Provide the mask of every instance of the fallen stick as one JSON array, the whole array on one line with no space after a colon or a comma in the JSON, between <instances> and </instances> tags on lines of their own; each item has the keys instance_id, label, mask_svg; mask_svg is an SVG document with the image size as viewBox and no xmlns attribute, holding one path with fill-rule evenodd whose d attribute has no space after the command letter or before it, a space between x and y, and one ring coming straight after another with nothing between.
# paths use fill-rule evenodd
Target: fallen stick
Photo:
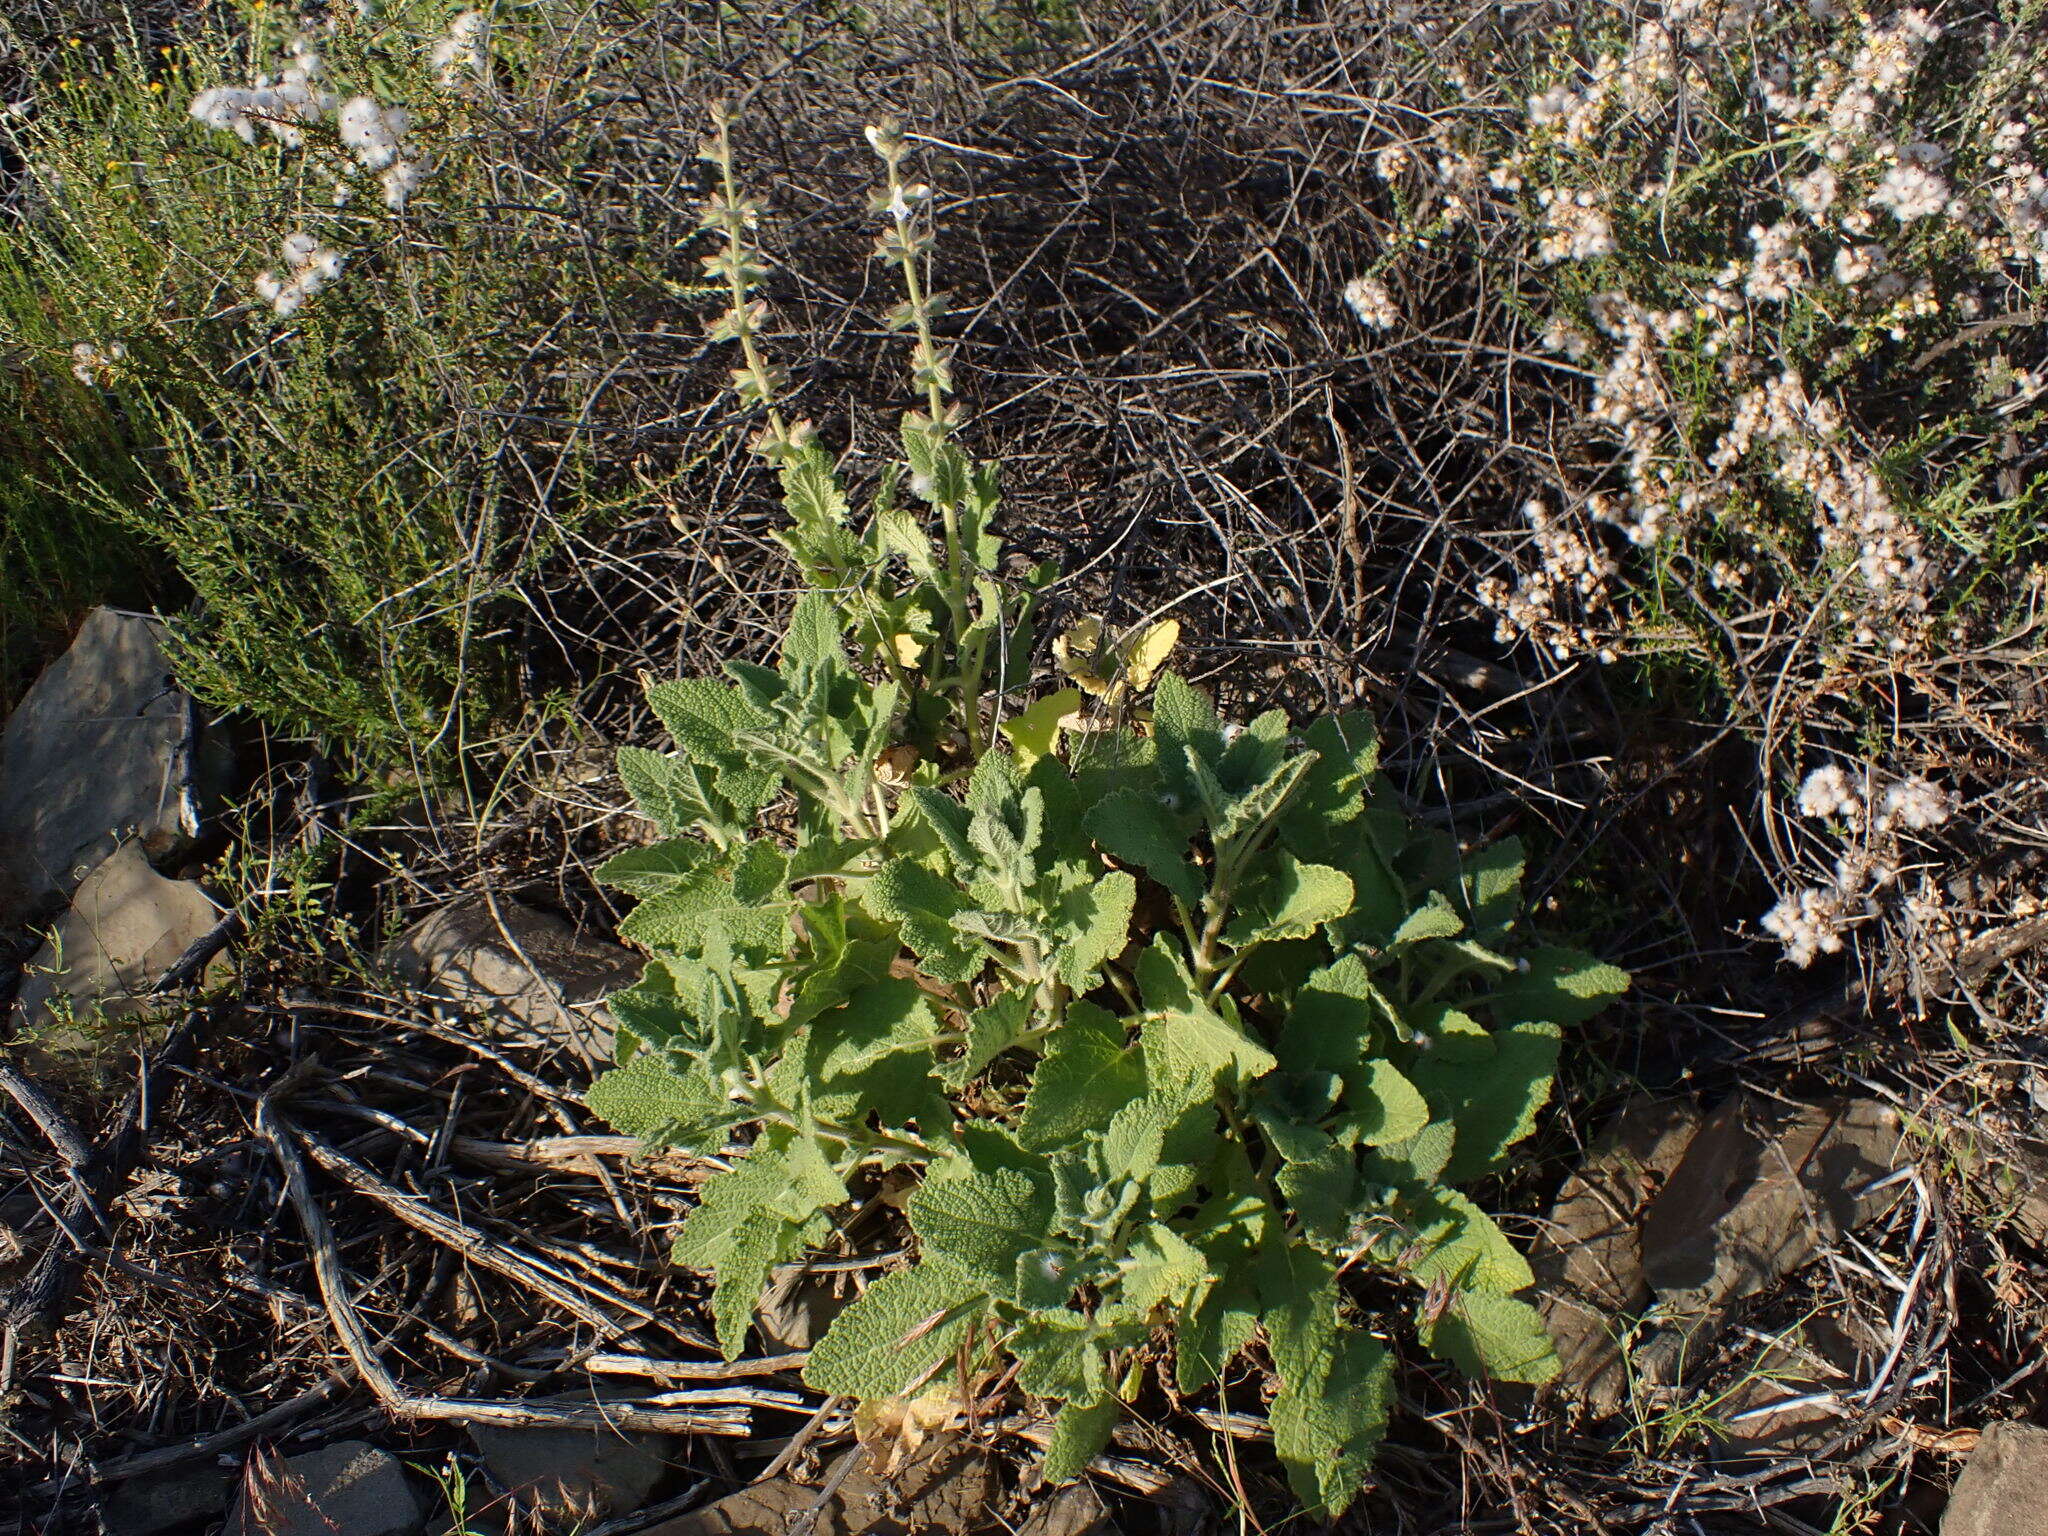
<instances>
[{"instance_id":1,"label":"fallen stick","mask_svg":"<svg viewBox=\"0 0 2048 1536\"><path fill-rule=\"evenodd\" d=\"M398 1220L478 1264L535 1291L613 1339L645 1323L661 1323L657 1315L629 1299L585 1281L573 1281L552 1267L451 1217L425 1201L398 1189L303 1127L291 1127L291 1134L324 1170L380 1205ZM592 1295L629 1316L621 1318L590 1299Z\"/></svg>"},{"instance_id":2,"label":"fallen stick","mask_svg":"<svg viewBox=\"0 0 2048 1536\"><path fill-rule=\"evenodd\" d=\"M800 1369L809 1357L807 1351L732 1361L687 1361L611 1353L585 1353L551 1349L524 1358L538 1364L574 1359L577 1367L592 1374L636 1377L666 1382L742 1379Z\"/></svg>"}]
</instances>

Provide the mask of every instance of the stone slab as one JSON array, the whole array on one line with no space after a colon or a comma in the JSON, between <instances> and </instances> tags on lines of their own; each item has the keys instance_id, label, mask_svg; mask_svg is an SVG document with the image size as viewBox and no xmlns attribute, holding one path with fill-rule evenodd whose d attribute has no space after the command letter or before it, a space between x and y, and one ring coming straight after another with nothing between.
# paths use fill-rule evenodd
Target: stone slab
<instances>
[{"instance_id":1,"label":"stone slab","mask_svg":"<svg viewBox=\"0 0 2048 1536\"><path fill-rule=\"evenodd\" d=\"M398 1458L363 1441L346 1441L285 1459L266 1474L246 1478L225 1536L417 1536L424 1524L424 1512Z\"/></svg>"},{"instance_id":2,"label":"stone slab","mask_svg":"<svg viewBox=\"0 0 2048 1536\"><path fill-rule=\"evenodd\" d=\"M2048 1428L2004 1421L1985 1428L1954 1489L1940 1526L1941 1536L2039 1536L2048 1531Z\"/></svg>"},{"instance_id":3,"label":"stone slab","mask_svg":"<svg viewBox=\"0 0 2048 1536\"><path fill-rule=\"evenodd\" d=\"M92 1045L92 1018L116 1019L142 1010L155 983L190 946L213 928L221 913L196 883L168 879L152 869L140 845L129 841L101 862L78 887L70 904L26 968L17 1003L20 1017L45 1051Z\"/></svg>"},{"instance_id":4,"label":"stone slab","mask_svg":"<svg viewBox=\"0 0 2048 1536\"><path fill-rule=\"evenodd\" d=\"M191 700L172 686L159 624L101 607L89 615L68 651L44 671L15 708L0 735L0 927L18 926L58 906L121 842L136 842L148 858L159 862L176 854L197 832L198 735Z\"/></svg>"},{"instance_id":5,"label":"stone slab","mask_svg":"<svg viewBox=\"0 0 2048 1536\"><path fill-rule=\"evenodd\" d=\"M523 1044L561 1049L591 1067L610 1063L615 1029L600 1005L602 997L637 980L644 962L629 950L583 935L563 918L500 898L461 902L430 915L398 938L385 952L386 968L420 991L478 1012L497 1034Z\"/></svg>"}]
</instances>

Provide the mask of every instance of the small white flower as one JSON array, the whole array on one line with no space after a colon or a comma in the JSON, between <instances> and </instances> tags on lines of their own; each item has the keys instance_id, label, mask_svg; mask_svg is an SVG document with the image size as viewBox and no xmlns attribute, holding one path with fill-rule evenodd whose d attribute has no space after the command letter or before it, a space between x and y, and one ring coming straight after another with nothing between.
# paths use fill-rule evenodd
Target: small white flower
<instances>
[{"instance_id":1,"label":"small white flower","mask_svg":"<svg viewBox=\"0 0 2048 1536\"><path fill-rule=\"evenodd\" d=\"M1902 163L1890 168L1867 200L1868 207L1888 209L1900 224L1939 215L1946 206L1950 196L1948 184L1942 176L1917 164Z\"/></svg>"},{"instance_id":2,"label":"small white flower","mask_svg":"<svg viewBox=\"0 0 2048 1536\"><path fill-rule=\"evenodd\" d=\"M1795 179L1788 185L1788 192L1796 206L1811 220L1817 222L1824 218L1835 202L1838 190L1837 179L1834 172L1825 165L1804 176Z\"/></svg>"},{"instance_id":3,"label":"small white flower","mask_svg":"<svg viewBox=\"0 0 2048 1536\"><path fill-rule=\"evenodd\" d=\"M1840 765L1831 764L1816 769L1807 775L1800 789L1797 802L1799 813L1807 818L1826 819L1840 816L1851 820L1861 813L1861 799L1845 771Z\"/></svg>"},{"instance_id":4,"label":"small white flower","mask_svg":"<svg viewBox=\"0 0 2048 1536\"><path fill-rule=\"evenodd\" d=\"M402 211L411 196L425 178L426 168L420 161L401 160L386 168L379 177L385 203L393 211Z\"/></svg>"},{"instance_id":5,"label":"small white flower","mask_svg":"<svg viewBox=\"0 0 2048 1536\"><path fill-rule=\"evenodd\" d=\"M1761 920L1761 927L1784 944L1789 962L1801 968L1807 967L1821 954L1839 953L1842 948L1840 894L1832 889L1808 888L1783 897Z\"/></svg>"},{"instance_id":6,"label":"small white flower","mask_svg":"<svg viewBox=\"0 0 2048 1536\"><path fill-rule=\"evenodd\" d=\"M1398 312L1391 294L1384 284L1376 279L1361 276L1347 283L1342 292L1343 299L1361 323L1371 329L1383 331L1392 328L1398 319Z\"/></svg>"},{"instance_id":7,"label":"small white flower","mask_svg":"<svg viewBox=\"0 0 2048 1536\"><path fill-rule=\"evenodd\" d=\"M1915 831L1929 830L1943 824L1954 814L1955 800L1946 790L1924 778L1916 776L1889 787L1884 796L1882 818L1885 825L1900 825Z\"/></svg>"}]
</instances>

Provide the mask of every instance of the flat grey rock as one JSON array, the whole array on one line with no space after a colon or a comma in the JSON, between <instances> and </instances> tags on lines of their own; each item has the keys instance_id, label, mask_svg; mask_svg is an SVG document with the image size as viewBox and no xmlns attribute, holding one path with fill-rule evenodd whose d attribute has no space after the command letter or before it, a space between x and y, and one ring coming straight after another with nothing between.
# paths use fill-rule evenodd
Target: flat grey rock
<instances>
[{"instance_id":1,"label":"flat grey rock","mask_svg":"<svg viewBox=\"0 0 2048 1536\"><path fill-rule=\"evenodd\" d=\"M651 1434L544 1428L512 1428L477 1425L469 1433L492 1476L522 1507L557 1521L596 1520L627 1514L642 1508L669 1465L661 1453L664 1437Z\"/></svg>"},{"instance_id":2,"label":"flat grey rock","mask_svg":"<svg viewBox=\"0 0 2048 1536\"><path fill-rule=\"evenodd\" d=\"M1867 1099L1792 1106L1740 1093L1717 1108L1692 1140L1681 1163L1643 1219L1641 1239L1645 1274L1657 1296L1657 1331L1630 1356L1637 1379L1660 1386L1678 1381L1685 1361L1703 1359L1702 1349L1727 1324L1737 1304L1797 1270L1837 1238L1882 1214L1898 1197L1899 1187L1871 1188L1906 1162L1900 1119L1889 1107Z\"/></svg>"},{"instance_id":3,"label":"flat grey rock","mask_svg":"<svg viewBox=\"0 0 2048 1536\"><path fill-rule=\"evenodd\" d=\"M45 1050L90 1046L92 1019L116 1019L140 1010L156 981L191 945L210 931L221 914L194 882L169 880L153 871L138 844L126 843L100 863L77 888L70 905L26 968L17 1004L20 1014Z\"/></svg>"},{"instance_id":4,"label":"flat grey rock","mask_svg":"<svg viewBox=\"0 0 2048 1536\"><path fill-rule=\"evenodd\" d=\"M2013 1421L1987 1426L1954 1489L1940 1528L1941 1536L2039 1536L2048 1530L2048 1429Z\"/></svg>"},{"instance_id":5,"label":"flat grey rock","mask_svg":"<svg viewBox=\"0 0 2048 1536\"><path fill-rule=\"evenodd\" d=\"M481 899L456 904L433 914L400 936L384 953L387 968L423 993L478 1011L496 1034L521 1043L564 1050L590 1067L609 1063L613 1052L614 1026L599 1005L604 996L637 980L644 962L629 950L582 935L565 920L499 897L494 905Z\"/></svg>"},{"instance_id":6,"label":"flat grey rock","mask_svg":"<svg viewBox=\"0 0 2048 1536\"><path fill-rule=\"evenodd\" d=\"M1652 1296L1642 1257L1641 1217L1680 1162L1699 1127L1702 1116L1692 1100L1659 1101L1638 1097L1625 1106L1560 1192L1529 1256L1537 1281L1537 1303L1558 1350L1561 1368L1553 1389L1578 1396L1597 1418L1617 1411L1626 1395L1628 1378L1622 1355L1623 1335Z\"/></svg>"},{"instance_id":7,"label":"flat grey rock","mask_svg":"<svg viewBox=\"0 0 2048 1536\"><path fill-rule=\"evenodd\" d=\"M217 1522L228 1506L236 1481L234 1473L212 1464L171 1470L120 1484L104 1501L102 1518L105 1529L120 1536L160 1536L200 1522Z\"/></svg>"},{"instance_id":8,"label":"flat grey rock","mask_svg":"<svg viewBox=\"0 0 2048 1536\"><path fill-rule=\"evenodd\" d=\"M1885 1343L1846 1308L1840 1316L1817 1314L1744 1361L1737 1383L1713 1404L1715 1461L1735 1471L1823 1453L1855 1422L1853 1411L1843 1407L1871 1377L1885 1353Z\"/></svg>"},{"instance_id":9,"label":"flat grey rock","mask_svg":"<svg viewBox=\"0 0 2048 1536\"><path fill-rule=\"evenodd\" d=\"M347 1441L286 1459L263 1477L246 1478L226 1536L416 1536L424 1524L424 1511L396 1456L361 1441Z\"/></svg>"},{"instance_id":10,"label":"flat grey rock","mask_svg":"<svg viewBox=\"0 0 2048 1536\"><path fill-rule=\"evenodd\" d=\"M203 771L192 701L172 687L156 622L102 608L89 615L69 650L43 672L12 713L0 738L0 927L17 926L59 905L121 842L135 842L152 861L172 857L196 835Z\"/></svg>"}]
</instances>

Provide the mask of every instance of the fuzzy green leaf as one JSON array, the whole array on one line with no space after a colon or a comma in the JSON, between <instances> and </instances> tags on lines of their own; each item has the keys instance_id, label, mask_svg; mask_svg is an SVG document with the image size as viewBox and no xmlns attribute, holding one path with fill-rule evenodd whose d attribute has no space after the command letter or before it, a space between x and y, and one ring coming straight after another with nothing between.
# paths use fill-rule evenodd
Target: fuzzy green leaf
<instances>
[{"instance_id":1,"label":"fuzzy green leaf","mask_svg":"<svg viewBox=\"0 0 2048 1536\"><path fill-rule=\"evenodd\" d=\"M1561 1367L1550 1336L1537 1309L1527 1302L1484 1289L1455 1292L1446 1308L1432 1321L1425 1317L1420 1330L1422 1341L1436 1355L1457 1365L1469 1375L1537 1385L1555 1376Z\"/></svg>"},{"instance_id":2,"label":"fuzzy green leaf","mask_svg":"<svg viewBox=\"0 0 2048 1536\"><path fill-rule=\"evenodd\" d=\"M1463 873L1462 892L1473 932L1481 938L1496 938L1505 932L1521 912L1521 882L1527 859L1519 838L1510 837L1487 846L1468 859Z\"/></svg>"},{"instance_id":3,"label":"fuzzy green leaf","mask_svg":"<svg viewBox=\"0 0 2048 1536\"><path fill-rule=\"evenodd\" d=\"M842 660L842 623L830 597L821 592L810 592L801 597L791 614L782 649L782 671L785 677L792 677Z\"/></svg>"},{"instance_id":4,"label":"fuzzy green leaf","mask_svg":"<svg viewBox=\"0 0 2048 1536\"><path fill-rule=\"evenodd\" d=\"M1534 1282L1528 1262L1499 1229L1495 1222L1463 1195L1445 1186L1414 1197L1408 1204L1415 1221L1414 1241L1424 1250L1409 1267L1409 1274L1425 1283L1440 1278L1459 1288L1481 1288L1503 1293L1522 1291Z\"/></svg>"},{"instance_id":5,"label":"fuzzy green leaf","mask_svg":"<svg viewBox=\"0 0 2048 1536\"><path fill-rule=\"evenodd\" d=\"M1006 1347L1019 1363L1018 1383L1028 1394L1067 1402L1093 1402L1107 1393L1104 1356L1097 1330L1086 1316L1069 1310L1045 1311L1025 1319L1006 1342Z\"/></svg>"},{"instance_id":6,"label":"fuzzy green leaf","mask_svg":"<svg viewBox=\"0 0 2048 1536\"><path fill-rule=\"evenodd\" d=\"M625 1135L636 1136L651 1147L681 1146L703 1152L724 1139L723 1132L743 1119L746 1111L738 1109L699 1062L679 1070L671 1068L654 1052L643 1052L621 1067L600 1075L584 1096L590 1110Z\"/></svg>"},{"instance_id":7,"label":"fuzzy green leaf","mask_svg":"<svg viewBox=\"0 0 2048 1536\"><path fill-rule=\"evenodd\" d=\"M1113 1396L1106 1396L1094 1404L1067 1403L1057 1415L1041 1469L1043 1479L1048 1485L1057 1486L1075 1481L1085 1473L1089 1464L1103 1451L1123 1413L1123 1405Z\"/></svg>"},{"instance_id":8,"label":"fuzzy green leaf","mask_svg":"<svg viewBox=\"0 0 2048 1536\"><path fill-rule=\"evenodd\" d=\"M1326 1354L1306 1373L1284 1379L1268 1411L1276 1450L1297 1496L1310 1511L1332 1519L1343 1511L1363 1488L1387 1426L1392 1392L1392 1360L1385 1348L1361 1331L1346 1328L1331 1341Z\"/></svg>"},{"instance_id":9,"label":"fuzzy green leaf","mask_svg":"<svg viewBox=\"0 0 2048 1536\"><path fill-rule=\"evenodd\" d=\"M803 1370L805 1382L816 1391L866 1400L902 1395L946 1364L985 1317L988 1297L957 1265L930 1258L909 1268L882 1276L840 1314L812 1350Z\"/></svg>"},{"instance_id":10,"label":"fuzzy green leaf","mask_svg":"<svg viewBox=\"0 0 2048 1536\"><path fill-rule=\"evenodd\" d=\"M1528 971L1506 979L1495 989L1494 1014L1503 1023L1546 1021L1559 1024L1584 1023L1629 989L1630 979L1626 972L1573 950L1545 946L1527 954Z\"/></svg>"},{"instance_id":11,"label":"fuzzy green leaf","mask_svg":"<svg viewBox=\"0 0 2048 1536\"><path fill-rule=\"evenodd\" d=\"M1370 715L1351 713L1319 719L1301 734L1305 745L1317 754L1317 762L1282 817L1282 837L1297 856L1327 858L1331 830L1357 818L1378 759L1378 733Z\"/></svg>"},{"instance_id":12,"label":"fuzzy green leaf","mask_svg":"<svg viewBox=\"0 0 2048 1536\"><path fill-rule=\"evenodd\" d=\"M1275 1176L1298 1220L1302 1236L1317 1248L1329 1251L1346 1240L1358 1199L1358 1168L1356 1154L1324 1137L1322 1147L1314 1156L1286 1163Z\"/></svg>"},{"instance_id":13,"label":"fuzzy green leaf","mask_svg":"<svg viewBox=\"0 0 2048 1536\"><path fill-rule=\"evenodd\" d=\"M961 1090L1001 1053L1019 1042L1032 1025L1033 994L1023 991L1009 991L967 1015L968 1030L959 1055L939 1068L938 1077L950 1090Z\"/></svg>"},{"instance_id":14,"label":"fuzzy green leaf","mask_svg":"<svg viewBox=\"0 0 2048 1536\"><path fill-rule=\"evenodd\" d=\"M1409 946L1433 939L1454 937L1465 930L1464 919L1441 893L1431 891L1423 904L1413 910L1394 932L1390 946Z\"/></svg>"},{"instance_id":15,"label":"fuzzy green leaf","mask_svg":"<svg viewBox=\"0 0 2048 1536\"><path fill-rule=\"evenodd\" d=\"M1415 1066L1416 1080L1439 1115L1449 1117L1457 1127L1457 1149L1445 1174L1449 1182L1461 1183L1494 1169L1512 1146L1532 1132L1538 1112L1550 1096L1561 1044L1559 1029L1551 1024L1521 1024L1492 1034L1493 1055L1477 1068L1425 1058Z\"/></svg>"},{"instance_id":16,"label":"fuzzy green leaf","mask_svg":"<svg viewBox=\"0 0 2048 1536\"><path fill-rule=\"evenodd\" d=\"M671 837L702 827L722 839L737 837L742 830L731 808L717 791L709 773L699 765L682 756L669 756L637 747L621 747L616 758L620 776L640 811Z\"/></svg>"},{"instance_id":17,"label":"fuzzy green leaf","mask_svg":"<svg viewBox=\"0 0 2048 1536\"><path fill-rule=\"evenodd\" d=\"M928 1252L949 1259L986 1291L1014 1298L1019 1257L1042 1246L1052 1221L1053 1205L1049 1186L1013 1169L970 1170L955 1177L928 1177L912 1196L908 1206L909 1221Z\"/></svg>"},{"instance_id":18,"label":"fuzzy green leaf","mask_svg":"<svg viewBox=\"0 0 2048 1536\"><path fill-rule=\"evenodd\" d=\"M649 705L681 749L695 759L723 767L741 765L746 757L734 744L740 732L766 730L773 724L769 715L750 702L738 688L706 678L693 678L656 684L646 690Z\"/></svg>"},{"instance_id":19,"label":"fuzzy green leaf","mask_svg":"<svg viewBox=\"0 0 2048 1536\"><path fill-rule=\"evenodd\" d=\"M845 1188L812 1143L761 1143L734 1167L705 1181L698 1191L699 1203L678 1230L672 1255L676 1264L707 1269L714 1273L713 1314L720 1346L728 1360L739 1357L757 1300L763 1292L769 1269L796 1256L808 1243L822 1240L830 1226L820 1212L845 1200Z\"/></svg>"},{"instance_id":20,"label":"fuzzy green leaf","mask_svg":"<svg viewBox=\"0 0 2048 1536\"><path fill-rule=\"evenodd\" d=\"M1038 1067L1018 1127L1019 1139L1029 1148L1062 1148L1086 1141L1130 1101L1144 1094L1146 1083L1144 1063L1137 1051L1125 1047L1123 1022L1092 1004L1077 1002L1071 1005L1066 1019Z\"/></svg>"},{"instance_id":21,"label":"fuzzy green leaf","mask_svg":"<svg viewBox=\"0 0 2048 1536\"><path fill-rule=\"evenodd\" d=\"M1207 1257L1164 1224L1156 1221L1145 1226L1130 1243L1117 1296L1117 1310L1129 1313L1135 1322L1148 1321L1157 1307L1167 1306L1179 1312L1205 1287L1211 1277Z\"/></svg>"},{"instance_id":22,"label":"fuzzy green leaf","mask_svg":"<svg viewBox=\"0 0 2048 1536\"><path fill-rule=\"evenodd\" d=\"M952 920L971 906L957 888L914 860L898 858L885 865L868 883L865 899L871 912L900 926L905 944L917 954L933 977L946 981L967 981L985 965L986 950L959 931Z\"/></svg>"},{"instance_id":23,"label":"fuzzy green leaf","mask_svg":"<svg viewBox=\"0 0 2048 1536\"><path fill-rule=\"evenodd\" d=\"M1189 857L1189 833L1183 820L1160 804L1158 797L1123 788L1105 797L1085 815L1086 830L1107 855L1138 867L1191 908L1201 900L1203 883L1200 871Z\"/></svg>"},{"instance_id":24,"label":"fuzzy green leaf","mask_svg":"<svg viewBox=\"0 0 2048 1536\"><path fill-rule=\"evenodd\" d=\"M1242 911L1226 932L1226 940L1238 949L1278 940L1307 938L1350 911L1354 891L1348 875L1326 865L1303 863L1284 851L1276 856L1271 874L1260 885L1247 910Z\"/></svg>"},{"instance_id":25,"label":"fuzzy green leaf","mask_svg":"<svg viewBox=\"0 0 2048 1536\"><path fill-rule=\"evenodd\" d=\"M1078 993L1091 988L1102 965L1122 952L1129 940L1129 931L1136 898L1136 882L1127 872L1112 871L1066 895L1053 924L1058 945L1055 957L1060 977Z\"/></svg>"},{"instance_id":26,"label":"fuzzy green leaf","mask_svg":"<svg viewBox=\"0 0 2048 1536\"><path fill-rule=\"evenodd\" d=\"M1213 1007L1200 995L1175 947L1163 934L1139 958L1136 971L1147 1010L1141 1027L1146 1056L1167 1079L1197 1078L1209 1083L1225 1072L1246 1083L1273 1069L1277 1059L1247 1033L1235 1019Z\"/></svg>"},{"instance_id":27,"label":"fuzzy green leaf","mask_svg":"<svg viewBox=\"0 0 2048 1536\"><path fill-rule=\"evenodd\" d=\"M886 509L877 515L873 536L881 553L900 556L913 574L924 577L936 576L940 568L933 542L913 513L901 507Z\"/></svg>"},{"instance_id":28,"label":"fuzzy green leaf","mask_svg":"<svg viewBox=\"0 0 2048 1536\"><path fill-rule=\"evenodd\" d=\"M1377 1147L1406 1141L1421 1131L1431 1120L1430 1108L1421 1091L1390 1062L1378 1058L1345 1075L1346 1125L1357 1132L1359 1141L1368 1146Z\"/></svg>"},{"instance_id":29,"label":"fuzzy green leaf","mask_svg":"<svg viewBox=\"0 0 2048 1536\"><path fill-rule=\"evenodd\" d=\"M672 838L653 845L627 849L607 860L594 873L599 882L643 899L664 895L691 882L716 855L708 844L689 838Z\"/></svg>"}]
</instances>

